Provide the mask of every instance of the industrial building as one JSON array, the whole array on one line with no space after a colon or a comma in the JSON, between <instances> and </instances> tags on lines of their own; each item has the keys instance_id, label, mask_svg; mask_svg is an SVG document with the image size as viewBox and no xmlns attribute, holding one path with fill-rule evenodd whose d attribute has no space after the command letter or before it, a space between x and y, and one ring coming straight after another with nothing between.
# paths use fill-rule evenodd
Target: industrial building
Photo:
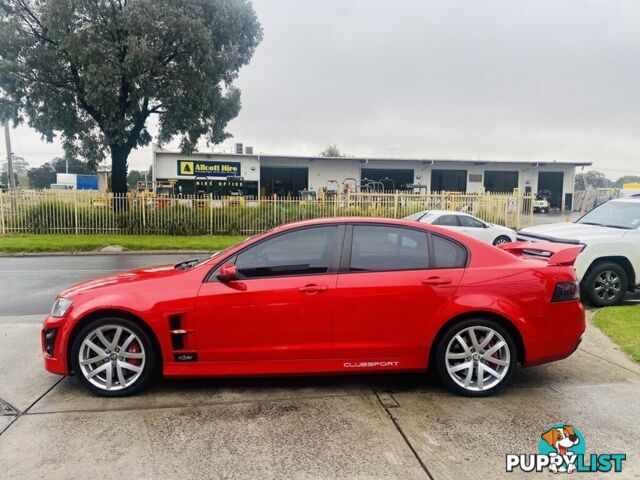
<instances>
[{"instance_id":1,"label":"industrial building","mask_svg":"<svg viewBox=\"0 0 640 480\"><path fill-rule=\"evenodd\" d=\"M153 177L155 190L187 195L208 194L219 195L238 194L257 197L314 195L329 190L341 192L345 187L351 190L402 191L424 193L447 191L474 193L483 192L511 192L515 187L533 194L546 189L551 193L551 208L571 210L576 167L589 166L592 162L538 162L534 161L462 160L422 158L347 157L331 157L296 155L254 154L252 148L237 144L236 154L203 152L188 154L157 148L153 149Z\"/></svg>"}]
</instances>

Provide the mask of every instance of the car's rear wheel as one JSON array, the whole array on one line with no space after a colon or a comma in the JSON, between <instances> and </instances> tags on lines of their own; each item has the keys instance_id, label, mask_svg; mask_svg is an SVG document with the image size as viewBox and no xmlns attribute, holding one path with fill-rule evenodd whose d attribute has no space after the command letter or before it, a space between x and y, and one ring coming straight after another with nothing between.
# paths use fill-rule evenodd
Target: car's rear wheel
<instances>
[{"instance_id":1,"label":"car's rear wheel","mask_svg":"<svg viewBox=\"0 0 640 480\"><path fill-rule=\"evenodd\" d=\"M155 366L156 357L152 342L148 334L134 322L120 318L106 318L93 321L84 327L75 338L71 352L71 360L74 372L82 384L97 395L112 397L132 395L144 387L152 378Z\"/></svg>"},{"instance_id":2,"label":"car's rear wheel","mask_svg":"<svg viewBox=\"0 0 640 480\"><path fill-rule=\"evenodd\" d=\"M593 306L599 307L615 305L621 302L625 297L628 287L628 276L625 270L619 264L612 262L600 262L591 268L583 280L581 287L586 300Z\"/></svg>"},{"instance_id":3,"label":"car's rear wheel","mask_svg":"<svg viewBox=\"0 0 640 480\"><path fill-rule=\"evenodd\" d=\"M514 341L511 334L497 322L487 319L470 319L456 323L446 330L437 346L436 361L437 370L445 385L458 394L473 397L490 396L500 391L510 380L517 365L517 353Z\"/></svg>"},{"instance_id":4,"label":"car's rear wheel","mask_svg":"<svg viewBox=\"0 0 640 480\"><path fill-rule=\"evenodd\" d=\"M493 245L496 246L511 242L511 240L508 236L500 235L502 236L498 236L493 242Z\"/></svg>"}]
</instances>

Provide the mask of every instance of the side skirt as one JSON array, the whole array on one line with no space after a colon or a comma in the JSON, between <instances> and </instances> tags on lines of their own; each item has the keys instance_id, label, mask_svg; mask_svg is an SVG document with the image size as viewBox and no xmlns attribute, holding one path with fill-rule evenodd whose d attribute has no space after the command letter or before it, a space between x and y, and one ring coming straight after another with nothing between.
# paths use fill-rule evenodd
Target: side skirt
<instances>
[{"instance_id":1,"label":"side skirt","mask_svg":"<svg viewBox=\"0 0 640 480\"><path fill-rule=\"evenodd\" d=\"M163 372L165 377L204 377L237 376L295 375L314 374L349 374L401 372L426 370L427 366L425 360L411 357L397 357L395 358L336 359L316 359L276 361L230 362L170 362L164 363Z\"/></svg>"}]
</instances>

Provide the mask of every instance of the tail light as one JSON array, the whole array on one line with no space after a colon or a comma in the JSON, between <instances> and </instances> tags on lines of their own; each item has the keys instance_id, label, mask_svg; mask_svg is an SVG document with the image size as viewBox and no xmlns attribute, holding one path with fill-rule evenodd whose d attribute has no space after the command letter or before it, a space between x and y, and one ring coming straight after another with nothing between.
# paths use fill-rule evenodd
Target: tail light
<instances>
[{"instance_id":1,"label":"tail light","mask_svg":"<svg viewBox=\"0 0 640 480\"><path fill-rule=\"evenodd\" d=\"M573 282L561 282L556 285L552 299L552 302L562 302L575 300L579 299L580 294L579 291L579 286L577 282L571 281Z\"/></svg>"}]
</instances>

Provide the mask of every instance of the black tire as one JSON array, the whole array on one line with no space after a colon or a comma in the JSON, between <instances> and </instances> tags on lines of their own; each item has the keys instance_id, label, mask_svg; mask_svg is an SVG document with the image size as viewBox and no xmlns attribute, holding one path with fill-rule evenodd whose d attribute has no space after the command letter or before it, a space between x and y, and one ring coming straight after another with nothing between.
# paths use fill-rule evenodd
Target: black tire
<instances>
[{"instance_id":1,"label":"black tire","mask_svg":"<svg viewBox=\"0 0 640 480\"><path fill-rule=\"evenodd\" d=\"M619 264L607 261L602 261L591 267L581 282L581 289L583 297L589 304L595 307L600 307L616 305L622 302L627 292L629 280L627 273ZM608 271L612 275L610 278L618 278L620 282L612 282L612 290L603 292L597 288L605 285L603 282L607 276ZM609 294L610 291L616 294Z\"/></svg>"},{"instance_id":2,"label":"black tire","mask_svg":"<svg viewBox=\"0 0 640 480\"><path fill-rule=\"evenodd\" d=\"M149 334L144 329L139 327L136 323L128 319L113 317L96 319L82 328L75 337L71 350L70 361L74 372L81 384L93 393L99 396L108 397L123 397L132 395L143 389L151 380L156 372L157 358L157 353ZM89 335L98 327L111 325L124 327L129 330L137 337L144 353L144 360L142 363L142 371L134 382L124 388L116 390L107 390L96 386L87 379L80 364L80 350L85 339Z\"/></svg>"},{"instance_id":3,"label":"black tire","mask_svg":"<svg viewBox=\"0 0 640 480\"><path fill-rule=\"evenodd\" d=\"M478 318L459 321L447 328L436 347L435 361L438 373L444 384L456 394L469 397L486 397L496 394L509 384L517 367L518 354L515 342L510 332L499 323L493 320ZM457 335L466 332L471 326L480 329L490 329L502 337L509 355L508 361L502 360L507 364L503 370L499 371L500 367L493 365L502 376L501 380L487 388L481 389L476 386L465 387L456 382L447 369L447 349ZM460 362L465 362L469 359L460 359ZM488 365L487 360L480 362ZM493 337L499 341L499 336ZM480 345L483 342L478 338ZM488 347L491 348L491 342ZM477 378L477 373L474 378Z\"/></svg>"},{"instance_id":4,"label":"black tire","mask_svg":"<svg viewBox=\"0 0 640 480\"><path fill-rule=\"evenodd\" d=\"M495 246L506 243L510 243L512 241L511 240L508 236L502 235L500 236L499 236L493 241L493 245Z\"/></svg>"}]
</instances>

